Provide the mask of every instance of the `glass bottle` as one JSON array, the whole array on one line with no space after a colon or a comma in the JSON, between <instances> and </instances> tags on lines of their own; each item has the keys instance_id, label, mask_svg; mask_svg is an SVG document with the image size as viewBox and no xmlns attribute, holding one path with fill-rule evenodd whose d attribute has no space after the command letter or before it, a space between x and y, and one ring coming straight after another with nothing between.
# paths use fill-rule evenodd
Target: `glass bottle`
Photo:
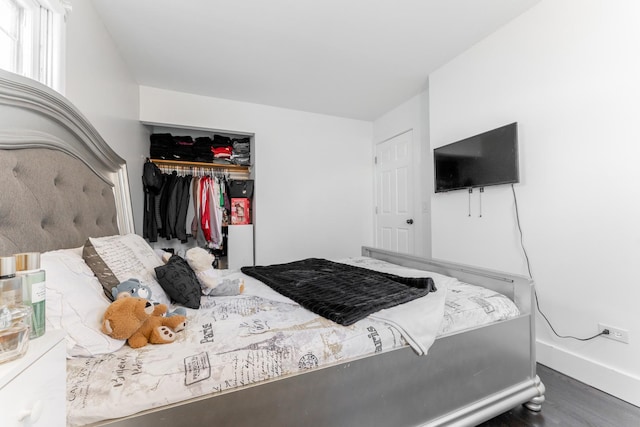
<instances>
[{"instance_id":1,"label":"glass bottle","mask_svg":"<svg viewBox=\"0 0 640 427\"><path fill-rule=\"evenodd\" d=\"M40 253L36 252L15 254L16 262L16 275L22 279L22 290L23 304L30 306L32 310L30 340L42 336L45 332L46 285L45 278L45 271L40 268Z\"/></svg>"},{"instance_id":2,"label":"glass bottle","mask_svg":"<svg viewBox=\"0 0 640 427\"><path fill-rule=\"evenodd\" d=\"M0 305L5 305L10 306L18 304L22 304L23 300L22 285L22 277L16 277L16 258L13 256L0 257Z\"/></svg>"}]
</instances>

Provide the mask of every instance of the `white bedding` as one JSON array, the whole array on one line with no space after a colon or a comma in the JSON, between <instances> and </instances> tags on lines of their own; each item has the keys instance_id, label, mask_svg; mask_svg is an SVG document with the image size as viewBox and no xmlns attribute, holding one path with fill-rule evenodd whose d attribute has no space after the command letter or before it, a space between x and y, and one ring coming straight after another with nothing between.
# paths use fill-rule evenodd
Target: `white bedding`
<instances>
[{"instance_id":1,"label":"white bedding","mask_svg":"<svg viewBox=\"0 0 640 427\"><path fill-rule=\"evenodd\" d=\"M340 326L305 309L258 281L236 272L228 278L244 277L246 290L241 297L203 297L200 310L188 310L188 329L179 333L176 342L166 345L149 345L136 351L126 346L117 351L90 358L77 358L68 360L67 381L68 425L82 425L106 419L126 416L144 410L303 371L410 344L418 354L425 353L438 335L469 327L470 321L476 326L479 317L478 306L484 314L484 324L496 320L496 308L509 307L503 318L517 314L517 308L506 297L483 293L483 288L462 284L455 279L437 274L403 268L373 259L357 257L342 262L411 277L428 276L433 278L438 291L406 304L378 312L348 327ZM463 325L455 319L467 319Z\"/></svg>"},{"instance_id":2,"label":"white bedding","mask_svg":"<svg viewBox=\"0 0 640 427\"><path fill-rule=\"evenodd\" d=\"M445 289L441 284L446 284L446 291L439 294L440 298L445 298L444 305L444 312L441 319L435 319L441 312L434 310L426 319L433 323L440 322L436 335L441 336L499 321L509 319L520 315L520 311L513 301L504 295L486 288L462 282L456 279L431 272L427 272L428 276L432 277L440 283L439 290ZM383 261L365 257L354 257L340 262L398 275L407 275L409 271L424 274L425 272L417 270L412 270ZM411 339L406 339L420 355L419 347L424 344L430 346L429 338L424 336L410 328L407 332L418 341L415 345L411 344ZM420 312L415 314L407 312L403 308L402 312L408 323L419 318L425 319L425 314ZM370 317L376 318L383 312L378 312ZM402 306L406 308L407 304Z\"/></svg>"}]
</instances>

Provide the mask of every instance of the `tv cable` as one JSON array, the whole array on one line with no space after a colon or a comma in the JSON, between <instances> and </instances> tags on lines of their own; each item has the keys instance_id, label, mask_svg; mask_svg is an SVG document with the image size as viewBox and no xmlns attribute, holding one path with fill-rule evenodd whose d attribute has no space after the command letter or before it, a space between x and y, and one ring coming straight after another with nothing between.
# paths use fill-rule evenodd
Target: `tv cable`
<instances>
[{"instance_id":1,"label":"tv cable","mask_svg":"<svg viewBox=\"0 0 640 427\"><path fill-rule=\"evenodd\" d=\"M585 338L581 338L570 335L559 335L544 312L541 310L536 288L534 285L534 296L537 310L544 319L554 334L558 337L564 339L572 339L580 341L588 341L603 335L609 334L609 331L605 329L599 333L590 337ZM513 195L517 226L519 231L520 243L526 262L529 278L534 281L532 274L530 262L523 240L523 234L520 222L517 199L515 189L512 183L511 187Z\"/></svg>"}]
</instances>

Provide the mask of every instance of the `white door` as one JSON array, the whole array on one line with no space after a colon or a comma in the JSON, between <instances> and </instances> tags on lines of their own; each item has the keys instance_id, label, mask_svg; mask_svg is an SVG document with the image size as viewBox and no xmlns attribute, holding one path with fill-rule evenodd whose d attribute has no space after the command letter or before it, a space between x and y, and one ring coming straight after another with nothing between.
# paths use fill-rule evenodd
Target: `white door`
<instances>
[{"instance_id":1,"label":"white door","mask_svg":"<svg viewBox=\"0 0 640 427\"><path fill-rule=\"evenodd\" d=\"M376 165L375 169L376 183L376 232L375 241L376 247L401 253L414 254L414 244L415 240L413 222L413 204L412 137L412 131L408 131L376 145Z\"/></svg>"}]
</instances>

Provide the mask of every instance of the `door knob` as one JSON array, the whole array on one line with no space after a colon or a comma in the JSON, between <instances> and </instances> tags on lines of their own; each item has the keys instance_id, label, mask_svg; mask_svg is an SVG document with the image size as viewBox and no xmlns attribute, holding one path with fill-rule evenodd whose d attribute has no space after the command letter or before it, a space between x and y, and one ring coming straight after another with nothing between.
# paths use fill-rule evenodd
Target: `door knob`
<instances>
[{"instance_id":1,"label":"door knob","mask_svg":"<svg viewBox=\"0 0 640 427\"><path fill-rule=\"evenodd\" d=\"M410 219L406 220L406 223L411 225L414 222L413 219Z\"/></svg>"}]
</instances>

